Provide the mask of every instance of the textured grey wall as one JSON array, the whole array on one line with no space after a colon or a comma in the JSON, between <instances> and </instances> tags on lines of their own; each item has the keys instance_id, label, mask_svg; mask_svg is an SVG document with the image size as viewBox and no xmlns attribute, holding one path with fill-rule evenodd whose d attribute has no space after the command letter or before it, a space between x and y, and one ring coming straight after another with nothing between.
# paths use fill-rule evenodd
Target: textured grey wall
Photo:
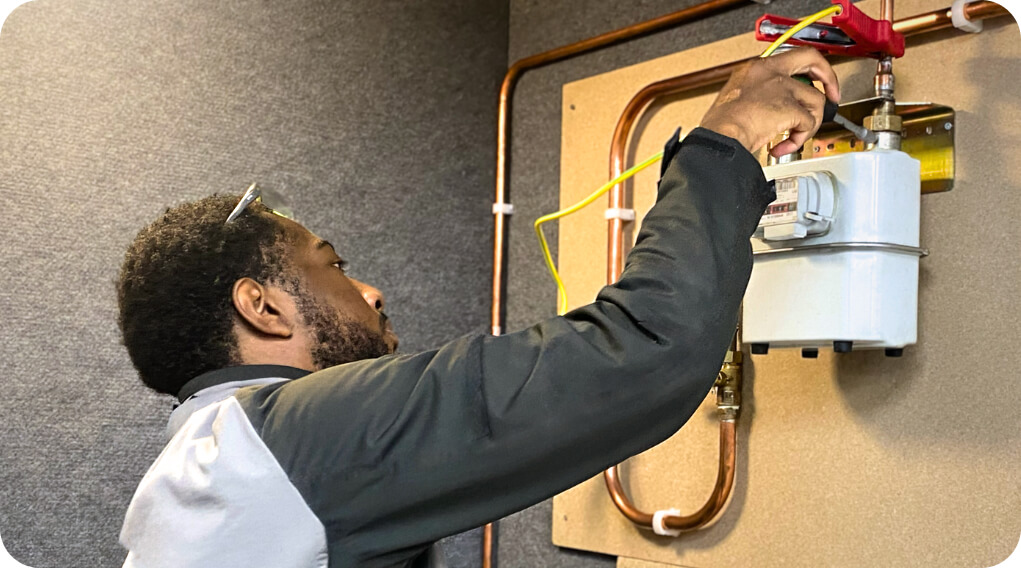
<instances>
[{"instance_id":1,"label":"textured grey wall","mask_svg":"<svg viewBox=\"0 0 1021 568\"><path fill-rule=\"evenodd\" d=\"M515 330L555 313L555 287L547 273L531 225L535 218L558 209L561 131L561 87L569 82L753 30L754 19L767 12L799 18L820 9L821 0L779 0L768 6L752 4L710 18L524 73L514 94L511 130L511 179L509 190L516 211L510 222L507 315L507 330ZM509 63L528 56L691 6L704 0L636 0L629 2L611 2L604 0L510 0ZM499 522L498 568L556 567L560 568L613 567L614 558L558 549L550 543L552 506L550 500ZM554 251L558 237L554 226L545 229ZM609 160L591 166L607 172ZM644 85L635 85L636 92Z\"/></svg>"},{"instance_id":2,"label":"textured grey wall","mask_svg":"<svg viewBox=\"0 0 1021 568\"><path fill-rule=\"evenodd\" d=\"M352 265L352 274L385 290L404 351L430 347L469 331L487 331L495 102L506 59L507 0L326 1L186 0L37 0L16 10L0 34L0 183L5 215L0 227L0 308L4 313L0 384L0 526L6 548L20 561L35 567L114 566L124 560L117 538L122 516L137 482L163 445L161 432L173 401L147 393L138 382L117 336L113 283L125 248L137 230L172 203L221 191L241 191L253 179L291 194L301 221L335 243ZM478 533L447 542L453 566L478 565Z\"/></svg>"}]
</instances>

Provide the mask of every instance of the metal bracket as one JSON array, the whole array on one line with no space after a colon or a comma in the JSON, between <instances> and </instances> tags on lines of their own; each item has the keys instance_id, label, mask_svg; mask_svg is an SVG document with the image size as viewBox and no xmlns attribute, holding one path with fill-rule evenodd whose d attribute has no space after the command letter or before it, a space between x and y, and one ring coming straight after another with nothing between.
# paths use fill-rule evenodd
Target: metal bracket
<instances>
[{"instance_id":1,"label":"metal bracket","mask_svg":"<svg viewBox=\"0 0 1021 568\"><path fill-rule=\"evenodd\" d=\"M954 143L955 111L947 106L930 103L896 103L896 112L903 120L901 149L921 162L921 190L922 194L948 191L953 188L955 169ZM806 143L803 156L807 159L867 150L866 145L845 129L833 123L827 123L822 126L814 139ZM840 105L840 114L859 125L882 100L877 97Z\"/></svg>"}]
</instances>

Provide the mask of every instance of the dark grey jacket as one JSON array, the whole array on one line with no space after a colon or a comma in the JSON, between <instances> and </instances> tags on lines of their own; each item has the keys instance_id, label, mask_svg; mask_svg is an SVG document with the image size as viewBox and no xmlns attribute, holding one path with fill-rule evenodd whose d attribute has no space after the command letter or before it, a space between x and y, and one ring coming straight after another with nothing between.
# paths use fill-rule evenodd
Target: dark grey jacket
<instances>
[{"instance_id":1,"label":"dark grey jacket","mask_svg":"<svg viewBox=\"0 0 1021 568\"><path fill-rule=\"evenodd\" d=\"M244 430L240 444L254 444L267 472L265 482L289 485L263 501L299 499L286 520L261 520L243 534L260 534L247 561L267 559L280 532L303 531L309 538L287 537L308 549L293 552L294 566L385 567L409 565L438 538L482 525L546 499L669 437L686 422L712 387L737 321L738 308L751 270L750 236L773 194L756 160L733 140L699 128L681 141L667 144L657 203L648 214L619 283L604 288L593 303L508 336L466 336L433 351L355 362L288 380L287 372L233 375L212 383L277 377L248 384L228 383L198 393L219 393L200 410L194 409L159 459L134 498L121 539L131 552L125 566L162 566L153 559L180 546L179 540L164 548L160 543L175 536L148 538L146 530L202 507L225 479L234 485L248 483L247 491L225 499L192 526L213 515L240 520L267 514L244 500L259 500L262 490L257 479L245 480L243 470L213 478L217 458L206 460L196 479L172 478L183 460L196 460L195 439L221 448L232 428ZM190 536L204 552L238 545L227 521L211 523L214 534Z\"/></svg>"}]
</instances>

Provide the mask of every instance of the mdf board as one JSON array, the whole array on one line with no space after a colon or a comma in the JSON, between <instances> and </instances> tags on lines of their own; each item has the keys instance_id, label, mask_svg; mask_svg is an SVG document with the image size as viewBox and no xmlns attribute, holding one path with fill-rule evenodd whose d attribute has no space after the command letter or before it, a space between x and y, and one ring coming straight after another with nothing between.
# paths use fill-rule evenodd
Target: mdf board
<instances>
[{"instance_id":1,"label":"mdf board","mask_svg":"<svg viewBox=\"0 0 1021 568\"><path fill-rule=\"evenodd\" d=\"M932 254L920 262L919 341L897 360L874 350L838 355L824 349L818 359L802 359L796 350L774 350L765 356L746 356L743 408L738 427L737 476L731 501L714 526L672 540L632 526L612 505L600 475L554 498L553 541L557 545L654 562L696 567L991 566L1005 559L1017 546L1021 529L1021 350L1017 348L1021 293L1021 107L1021 35L1011 17L986 21L984 33L972 35L950 30L908 40L907 54L894 63L899 101L931 101L956 108L956 179L953 191L922 196L922 243ZM563 93L561 207L576 203L607 180L609 145L618 118L629 99L648 83L758 54L766 46L748 34L565 85ZM704 503L715 481L719 434L712 395L678 434L622 465L624 483L635 503L645 511L674 508L690 514ZM596 206L560 221L559 261L572 308L590 301L605 282L606 226L602 207ZM629 146L629 165L657 152L679 125L686 131L695 127L715 96L715 87L657 103L638 121ZM873 60L838 63L844 102L872 96ZM640 218L653 203L658 166L636 175L634 204ZM946 1L906 0L897 2L897 18L947 7ZM865 1L858 6L875 17L879 4Z\"/></svg>"}]
</instances>

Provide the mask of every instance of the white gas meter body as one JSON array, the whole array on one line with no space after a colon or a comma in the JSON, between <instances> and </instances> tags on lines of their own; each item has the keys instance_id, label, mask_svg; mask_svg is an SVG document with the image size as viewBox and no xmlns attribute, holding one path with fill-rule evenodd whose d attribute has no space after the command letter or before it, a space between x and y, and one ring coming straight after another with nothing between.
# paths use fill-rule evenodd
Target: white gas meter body
<instances>
[{"instance_id":1,"label":"white gas meter body","mask_svg":"<svg viewBox=\"0 0 1021 568\"><path fill-rule=\"evenodd\" d=\"M754 265L743 306L743 340L764 352L767 346L814 348L835 345L844 350L866 348L900 349L916 342L918 279L920 214L920 163L905 152L875 149L764 167L766 178L776 183L778 199L769 206L752 241Z\"/></svg>"}]
</instances>

